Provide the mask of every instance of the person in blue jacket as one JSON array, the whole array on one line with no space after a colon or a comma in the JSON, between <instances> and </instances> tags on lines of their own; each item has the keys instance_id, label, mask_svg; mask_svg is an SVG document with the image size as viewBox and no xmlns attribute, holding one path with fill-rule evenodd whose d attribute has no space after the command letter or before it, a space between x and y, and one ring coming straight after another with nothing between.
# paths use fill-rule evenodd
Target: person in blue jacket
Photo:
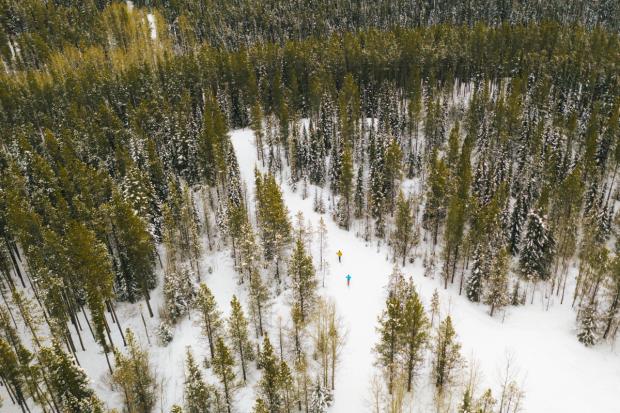
<instances>
[{"instance_id":1,"label":"person in blue jacket","mask_svg":"<svg viewBox=\"0 0 620 413\"><path fill-rule=\"evenodd\" d=\"M351 275L349 274L347 274L345 278L347 279L347 286L350 286Z\"/></svg>"}]
</instances>

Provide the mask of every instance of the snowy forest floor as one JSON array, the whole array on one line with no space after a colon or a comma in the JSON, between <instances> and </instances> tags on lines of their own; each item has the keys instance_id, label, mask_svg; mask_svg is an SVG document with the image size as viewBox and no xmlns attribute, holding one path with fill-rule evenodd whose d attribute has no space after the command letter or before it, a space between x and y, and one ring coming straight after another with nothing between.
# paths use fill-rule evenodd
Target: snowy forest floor
<instances>
[{"instance_id":1,"label":"snowy forest floor","mask_svg":"<svg viewBox=\"0 0 620 413\"><path fill-rule=\"evenodd\" d=\"M480 372L478 393L490 386L496 393L503 375L507 358L512 359L518 383L525 392L524 412L617 412L620 387L620 350L605 343L588 349L575 338L575 315L568 298L562 306L553 296L549 309L539 290L533 304L517 307L508 307L506 312L490 317L486 306L469 302L464 296L458 296L458 281L444 290L437 274L434 279L425 277L421 257L401 268L406 277L411 276L427 309L434 289L440 291L441 317L451 314L467 364L477 364ZM333 299L346 331L346 338L336 375L334 402L329 411L336 413L371 411L371 377L379 371L374 367L375 357L372 350L378 339L376 331L377 319L384 307L387 283L394 266L387 247L367 242L355 234L359 229L355 224L350 231L341 230L327 213L324 217L328 232L325 254L326 267L323 287L318 291L323 297ZM124 328L131 327L144 347L148 347L159 386L157 411L168 412L173 403L182 403L183 391L185 348L190 345L199 361L208 353L206 338L202 337L195 314L175 325L173 342L164 347L159 345L154 333L159 317L149 319L143 304L121 303L116 310ZM205 238L201 270L202 279L212 290L224 315L228 315L232 294L239 296L242 303L246 302L245 288L239 285L229 248L209 252ZM91 337L84 332L83 337L87 351L78 351L79 361L93 379L96 391L109 408L122 408L121 395L111 390L105 359ZM253 134L249 129L232 132L232 140L246 187L248 204L253 205L253 187L256 156ZM307 199L302 199L300 185L295 193L286 182L281 182L283 193L293 223L299 210L315 230L321 216L313 211L314 188L309 186ZM433 389L427 374L430 357L427 356L422 374L418 380L406 412L433 412ZM286 289L276 300L268 318L270 337L275 346L277 342L278 318L285 325L290 323L289 298ZM250 412L255 397L254 388L261 372L252 367L247 385L237 392L235 398L236 412ZM312 250L320 286L324 275L319 269L319 251L315 235ZM153 295L152 303L155 313L163 303L161 280ZM2 411L17 412L19 408L6 397ZM117 329L113 325L115 344L122 344ZM148 340L140 313L144 314L149 334ZM338 263L337 250L343 250L342 263ZM346 274L351 274L351 285L347 287ZM423 242L418 248L418 255L426 247ZM215 382L208 372L207 377Z\"/></svg>"}]
</instances>

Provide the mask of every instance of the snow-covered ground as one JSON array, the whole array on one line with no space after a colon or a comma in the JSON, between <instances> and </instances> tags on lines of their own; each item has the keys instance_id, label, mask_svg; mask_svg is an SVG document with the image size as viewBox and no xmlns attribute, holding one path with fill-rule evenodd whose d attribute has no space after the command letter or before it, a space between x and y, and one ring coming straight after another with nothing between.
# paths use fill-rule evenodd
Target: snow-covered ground
<instances>
[{"instance_id":1,"label":"snow-covered ground","mask_svg":"<svg viewBox=\"0 0 620 413\"><path fill-rule=\"evenodd\" d=\"M620 351L605 344L592 348L586 348L576 340L574 332L574 313L569 304L552 304L547 312L537 296L534 304L510 309L504 314L489 318L488 307L471 303L455 289L444 290L438 279L424 278L421 258L402 269L406 276L412 277L427 308L434 290L438 289L441 301L441 316L451 315L462 346L462 353L469 360L477 360L481 374L479 390L490 387L496 390L508 356L518 368L518 381L526 393L524 411L552 413L589 412L611 413L620 410ZM383 309L386 292L385 287L393 267L386 248L367 243L355 234L356 228L348 232L338 228L329 216L324 215L328 230L326 254L327 268L324 287L319 293L334 300L347 332L347 336L336 376L336 388L331 412L342 413L370 411L370 379L375 372L373 347L377 341L377 318ZM195 319L185 319L176 325L174 340L166 347L158 346L154 331L159 318L149 319L144 304L118 304L117 312L124 328L131 327L144 347L148 347L160 386L160 403L155 410L167 412L174 403L182 404L184 375L183 366L186 346L191 346L198 360L207 355L207 344ZM205 239L205 253L201 263L202 280L211 288L223 313L228 314L232 295L237 294L245 304L245 292L240 285L228 250L208 252ZM105 360L87 331L82 334L88 351L78 351L79 360L94 381L94 387L109 408L122 406L121 395L111 391ZM253 186L256 155L252 132L247 129L232 132L232 140L247 189L249 204L253 205ZM313 189L309 187L307 199L303 200L301 186L294 193L284 181L282 187L292 221L299 210L316 230L320 216L313 211ZM432 412L432 389L423 375L414 393L414 400L407 412ZM254 386L261 373L251 368L248 386L237 391L235 405L238 412L250 412L254 398ZM285 304L287 297L285 292L277 299L269 318L272 342L278 342L274 332L280 316L284 324L289 323L289 312ZM162 303L161 283L152 295L154 312ZM2 411L15 412L19 410L0 389L5 401ZM122 345L116 326L112 326L116 345ZM142 310L149 332L150 345L140 315ZM337 249L343 250L342 264L337 261ZM352 275L351 285L347 288L345 277L348 273ZM314 242L315 264L318 268L318 249Z\"/></svg>"}]
</instances>

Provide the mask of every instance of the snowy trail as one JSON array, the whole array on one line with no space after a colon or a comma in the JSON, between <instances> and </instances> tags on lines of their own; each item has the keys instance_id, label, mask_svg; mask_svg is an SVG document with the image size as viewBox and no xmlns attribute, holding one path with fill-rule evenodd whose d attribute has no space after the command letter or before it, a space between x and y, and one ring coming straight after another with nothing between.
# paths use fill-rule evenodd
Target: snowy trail
<instances>
[{"instance_id":1,"label":"snowy trail","mask_svg":"<svg viewBox=\"0 0 620 413\"><path fill-rule=\"evenodd\" d=\"M351 232L340 229L326 213L323 217L328 229L325 257L327 268L325 280L325 288L320 290L322 295L333 298L346 330L346 342L342 351L341 360L336 376L336 396L332 410L338 412L361 412L367 410L367 400L361 396L367 393L374 358L372 351L376 337L375 327L377 317L382 308L384 292L391 266L375 249L365 246L362 241ZM248 187L248 199L254 195L252 187L256 152L251 131L243 130L233 134L233 142L240 166L241 174ZM317 228L321 216L313 211L313 199L311 195L303 201L300 194L291 192L287 185L282 185L283 194L291 217L295 217L298 211L302 212L306 221L310 220L313 228ZM318 265L318 251L314 251L315 265L320 284L321 281ZM339 263L336 253L339 249L343 251L342 263ZM351 285L347 288L345 276L351 274Z\"/></svg>"}]
</instances>

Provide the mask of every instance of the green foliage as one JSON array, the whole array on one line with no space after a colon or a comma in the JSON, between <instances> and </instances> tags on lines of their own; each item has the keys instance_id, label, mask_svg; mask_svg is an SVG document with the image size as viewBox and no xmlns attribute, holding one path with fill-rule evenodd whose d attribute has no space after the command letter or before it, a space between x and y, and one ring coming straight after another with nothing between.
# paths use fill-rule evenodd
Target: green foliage
<instances>
[{"instance_id":1,"label":"green foliage","mask_svg":"<svg viewBox=\"0 0 620 413\"><path fill-rule=\"evenodd\" d=\"M157 399L156 394L156 379L150 365L148 353L139 345L132 331L128 329L125 334L127 342L127 354L115 351L116 367L112 376L112 383L121 390L124 397L125 408L129 411L139 413L147 413L151 412L155 405Z\"/></svg>"}]
</instances>

